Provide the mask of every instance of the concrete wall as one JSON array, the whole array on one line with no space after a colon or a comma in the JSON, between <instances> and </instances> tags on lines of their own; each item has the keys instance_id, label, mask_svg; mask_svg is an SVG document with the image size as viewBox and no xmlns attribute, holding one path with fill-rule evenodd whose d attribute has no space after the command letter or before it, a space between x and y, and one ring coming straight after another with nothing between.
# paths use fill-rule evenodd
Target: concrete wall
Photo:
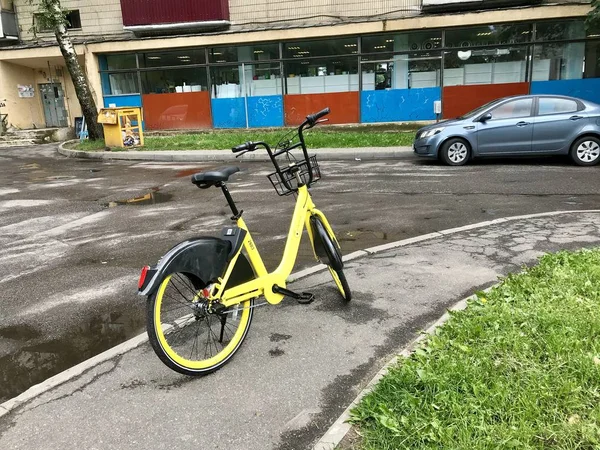
<instances>
[{"instance_id":1,"label":"concrete wall","mask_svg":"<svg viewBox=\"0 0 600 450\"><path fill-rule=\"evenodd\" d=\"M312 22L330 22L338 17L343 18L352 18L379 15L389 13L394 17L405 15L401 10L410 10L414 12L420 12L421 0L330 0L326 1L320 0L229 0L231 21L235 24L263 22L274 22L282 20L292 20Z\"/></svg>"},{"instance_id":2,"label":"concrete wall","mask_svg":"<svg viewBox=\"0 0 600 450\"><path fill-rule=\"evenodd\" d=\"M69 30L71 36L106 36L124 34L122 21L120 0L61 0L61 4L64 9L72 9L80 11L81 24L81 30ZM22 41L41 40L55 40L53 33L37 33L37 37L32 31L34 23L34 15L37 11L39 2L35 1L31 5L29 0L15 0L14 3L18 18L21 37Z\"/></svg>"},{"instance_id":3,"label":"concrete wall","mask_svg":"<svg viewBox=\"0 0 600 450\"><path fill-rule=\"evenodd\" d=\"M35 69L3 61L0 61L0 91L2 96L1 100L5 100L6 107L0 109L3 114L8 114L8 122L10 126L26 129L31 128L42 128L46 126L40 93L39 84L49 83L49 76L46 69ZM53 71L54 82L61 85L65 96L65 106L69 119L69 125L73 127L74 117L81 116L81 108L75 93L74 86L64 66L61 70L61 76L57 76ZM18 85L33 85L35 95L31 98L19 98Z\"/></svg>"},{"instance_id":4,"label":"concrete wall","mask_svg":"<svg viewBox=\"0 0 600 450\"><path fill-rule=\"evenodd\" d=\"M20 128L44 127L45 124L40 96L36 81L36 70L5 62L0 61L0 92L3 100L5 99L5 107L0 109L3 114L8 114L8 124ZM17 85L33 85L35 90L34 97L30 98L19 98Z\"/></svg>"}]
</instances>

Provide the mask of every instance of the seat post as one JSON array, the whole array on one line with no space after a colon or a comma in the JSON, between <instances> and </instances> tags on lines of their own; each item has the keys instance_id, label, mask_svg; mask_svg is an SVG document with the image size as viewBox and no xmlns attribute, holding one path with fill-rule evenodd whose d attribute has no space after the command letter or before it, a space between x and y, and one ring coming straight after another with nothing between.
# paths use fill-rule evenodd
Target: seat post
<instances>
[{"instance_id":1,"label":"seat post","mask_svg":"<svg viewBox=\"0 0 600 450\"><path fill-rule=\"evenodd\" d=\"M231 219L233 220L237 220L242 215L243 211L238 211L237 207L225 183L223 182L217 182L216 186L221 188L224 195L232 211L233 215Z\"/></svg>"}]
</instances>

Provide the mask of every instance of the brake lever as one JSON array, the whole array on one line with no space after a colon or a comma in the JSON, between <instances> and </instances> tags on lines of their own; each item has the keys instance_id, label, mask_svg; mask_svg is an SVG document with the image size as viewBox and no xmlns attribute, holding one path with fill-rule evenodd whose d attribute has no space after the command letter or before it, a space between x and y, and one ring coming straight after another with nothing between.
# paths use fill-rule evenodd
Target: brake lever
<instances>
[{"instance_id":1,"label":"brake lever","mask_svg":"<svg viewBox=\"0 0 600 450\"><path fill-rule=\"evenodd\" d=\"M330 120L328 119L320 119L315 123L322 123L327 122Z\"/></svg>"},{"instance_id":2,"label":"brake lever","mask_svg":"<svg viewBox=\"0 0 600 450\"><path fill-rule=\"evenodd\" d=\"M245 154L246 153L250 151L251 150L245 150L241 152L236 155L236 158L238 158Z\"/></svg>"}]
</instances>

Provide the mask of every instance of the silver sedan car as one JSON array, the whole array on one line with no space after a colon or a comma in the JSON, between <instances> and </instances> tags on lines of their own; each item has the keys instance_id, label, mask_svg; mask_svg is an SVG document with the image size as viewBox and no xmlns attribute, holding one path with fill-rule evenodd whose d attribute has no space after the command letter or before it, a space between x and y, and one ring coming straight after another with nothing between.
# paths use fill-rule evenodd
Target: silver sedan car
<instances>
[{"instance_id":1,"label":"silver sedan car","mask_svg":"<svg viewBox=\"0 0 600 450\"><path fill-rule=\"evenodd\" d=\"M600 105L572 97L549 95L528 95L502 98L478 108L456 119L443 121L420 129L416 135L413 147L416 154L423 157L438 158L449 165L463 165L472 158L488 156L541 155L569 155L576 164L583 166L592 166L600 161Z\"/></svg>"}]
</instances>

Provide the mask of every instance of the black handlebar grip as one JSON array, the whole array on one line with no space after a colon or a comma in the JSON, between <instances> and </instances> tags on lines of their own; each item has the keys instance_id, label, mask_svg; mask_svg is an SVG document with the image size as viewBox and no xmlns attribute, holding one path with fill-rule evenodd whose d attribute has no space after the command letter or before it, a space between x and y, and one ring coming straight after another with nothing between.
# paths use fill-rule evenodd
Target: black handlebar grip
<instances>
[{"instance_id":1,"label":"black handlebar grip","mask_svg":"<svg viewBox=\"0 0 600 450\"><path fill-rule=\"evenodd\" d=\"M252 142L246 142L244 143L232 148L232 152L235 153L237 153L245 150L249 150L252 144Z\"/></svg>"},{"instance_id":2,"label":"black handlebar grip","mask_svg":"<svg viewBox=\"0 0 600 450\"><path fill-rule=\"evenodd\" d=\"M316 121L330 113L330 108L326 108L314 114L308 115L306 119L310 125L315 125Z\"/></svg>"}]
</instances>

